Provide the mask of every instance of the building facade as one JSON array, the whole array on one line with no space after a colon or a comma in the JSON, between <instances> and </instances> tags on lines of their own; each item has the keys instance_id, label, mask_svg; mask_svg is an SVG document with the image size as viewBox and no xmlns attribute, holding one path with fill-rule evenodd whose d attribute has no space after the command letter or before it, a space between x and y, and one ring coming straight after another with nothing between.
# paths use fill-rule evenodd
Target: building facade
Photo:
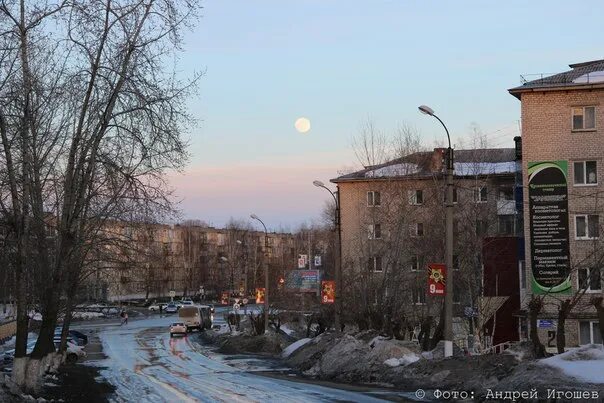
<instances>
[{"instance_id":1,"label":"building facade","mask_svg":"<svg viewBox=\"0 0 604 403\"><path fill-rule=\"evenodd\" d=\"M188 224L172 225L122 222L113 222L104 230L118 241L112 243L99 261L90 271L90 275L82 288L81 299L118 301L122 300L167 297L172 290L179 296L204 295L208 298L216 298L224 292L235 295L253 295L255 288L264 285L265 233L244 228L215 228L202 225ZM287 262L293 268L295 249L294 235L286 233L268 233L269 265L274 283L281 267Z\"/></svg>"},{"instance_id":2,"label":"building facade","mask_svg":"<svg viewBox=\"0 0 604 403\"><path fill-rule=\"evenodd\" d=\"M428 263L445 262L445 218L444 148L433 151L414 153L378 166L373 166L332 180L338 187L340 201L344 306L355 306L359 316L385 315L402 321L410 328L422 327L428 320L437 323L443 296L429 296L427 267ZM458 337L463 338L484 326L501 305L488 309L486 305L499 303L494 298L485 298L483 272L483 250L488 250L495 237L515 237L522 233L522 222L517 214L514 192L516 166L514 149L498 149L455 150L454 230L454 268L456 280L453 285L455 322L454 329ZM517 262L506 268L510 274L517 279ZM475 312L490 312L489 317L478 317Z\"/></svg>"},{"instance_id":3,"label":"building facade","mask_svg":"<svg viewBox=\"0 0 604 403\"><path fill-rule=\"evenodd\" d=\"M602 202L604 169L604 60L569 65L570 71L526 82L508 91L521 101L522 145L526 258L521 275L523 306L527 313L529 300L534 296L544 299L543 309L539 314L539 336L549 347L555 346L556 322L560 308L567 301L573 305L565 325L566 347L602 342L599 322L592 301L594 297L602 296L602 242L600 229L603 222L604 206Z\"/></svg>"}]
</instances>

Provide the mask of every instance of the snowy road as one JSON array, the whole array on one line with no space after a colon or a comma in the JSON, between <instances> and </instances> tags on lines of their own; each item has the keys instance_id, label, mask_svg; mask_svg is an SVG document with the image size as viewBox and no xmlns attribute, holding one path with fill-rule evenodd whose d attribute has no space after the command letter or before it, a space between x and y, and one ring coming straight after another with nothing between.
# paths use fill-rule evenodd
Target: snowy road
<instances>
[{"instance_id":1,"label":"snowy road","mask_svg":"<svg viewBox=\"0 0 604 403\"><path fill-rule=\"evenodd\" d=\"M108 358L96 364L107 368L100 373L116 387L115 401L176 402L319 402L333 401L344 402L368 402L379 401L380 392L371 393L361 393L310 384L271 378L256 374L249 367L233 365L225 356L208 353L208 349L195 342L196 336L169 338L168 325L175 317L155 318L132 321L129 325L107 327L100 335L104 351Z\"/></svg>"}]
</instances>

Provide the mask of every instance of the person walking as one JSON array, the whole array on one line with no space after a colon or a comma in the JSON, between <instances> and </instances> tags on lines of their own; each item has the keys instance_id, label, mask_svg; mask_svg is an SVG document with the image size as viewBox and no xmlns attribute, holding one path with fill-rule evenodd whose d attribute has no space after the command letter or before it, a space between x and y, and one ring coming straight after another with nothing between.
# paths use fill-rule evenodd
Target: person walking
<instances>
[{"instance_id":1,"label":"person walking","mask_svg":"<svg viewBox=\"0 0 604 403\"><path fill-rule=\"evenodd\" d=\"M123 319L120 325L120 326L128 323L128 315L126 311L124 311L126 310L122 311L121 315Z\"/></svg>"}]
</instances>

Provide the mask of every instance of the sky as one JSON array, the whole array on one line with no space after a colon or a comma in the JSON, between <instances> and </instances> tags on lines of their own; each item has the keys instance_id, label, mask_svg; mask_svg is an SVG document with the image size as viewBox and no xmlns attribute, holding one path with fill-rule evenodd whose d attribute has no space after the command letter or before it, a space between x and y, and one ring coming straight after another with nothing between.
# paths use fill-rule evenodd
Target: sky
<instances>
[{"instance_id":1,"label":"sky","mask_svg":"<svg viewBox=\"0 0 604 403\"><path fill-rule=\"evenodd\" d=\"M513 147L513 137L520 134L520 102L506 91L520 84L521 75L568 71L568 64L604 58L603 36L604 1L496 1L310 0L205 0L198 25L186 35L178 70L183 76L203 71L198 94L188 105L197 123L189 133L191 160L184 172L169 175L184 218L198 219L220 227L232 218L247 219L254 212L272 229L294 229L302 223L318 220L330 193L311 184L316 178L327 184L341 172L360 166L351 148L351 140L368 119L389 136L402 123L417 128L425 145L443 144L445 134L437 121L419 113L417 107L423 103L432 107L448 127L454 144L468 138L472 126L478 126L492 147ZM312 127L306 134L297 133L293 123L301 116L309 119Z\"/></svg>"}]
</instances>

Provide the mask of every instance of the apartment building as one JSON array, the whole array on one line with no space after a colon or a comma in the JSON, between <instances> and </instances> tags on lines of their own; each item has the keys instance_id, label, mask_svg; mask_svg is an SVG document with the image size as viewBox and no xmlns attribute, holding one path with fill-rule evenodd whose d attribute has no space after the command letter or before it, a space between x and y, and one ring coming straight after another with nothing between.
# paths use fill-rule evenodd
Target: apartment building
<instances>
[{"instance_id":1,"label":"apartment building","mask_svg":"<svg viewBox=\"0 0 604 403\"><path fill-rule=\"evenodd\" d=\"M123 222L111 222L105 230L120 242L114 242L82 288L82 298L96 300L116 300L164 297L174 290L177 295L190 295L202 294L213 299L225 292L240 294L253 294L255 287L264 284L263 272L265 233L244 228L216 228L192 223L172 225ZM269 261L274 284L286 260L292 268L295 261L294 235L286 233L268 233Z\"/></svg>"},{"instance_id":2,"label":"apartment building","mask_svg":"<svg viewBox=\"0 0 604 403\"><path fill-rule=\"evenodd\" d=\"M604 165L604 59L570 65L570 70L554 75L525 77L522 85L508 91L521 102L522 134L522 166L524 189L525 242L526 252L525 270L521 271L521 284L528 284L523 290L523 304L526 313L528 302L532 295L544 297L544 308L540 315L538 332L542 341L550 347L555 346L557 312L564 301L578 301L570 312L565 329L567 347L602 342L599 323L594 306L590 302L594 296L602 296L602 273L603 253L601 231L604 212L602 200Z\"/></svg>"},{"instance_id":3,"label":"apartment building","mask_svg":"<svg viewBox=\"0 0 604 403\"><path fill-rule=\"evenodd\" d=\"M345 303L360 306L376 305L381 309L415 324L437 314L442 296L428 296L427 263L445 261L445 200L444 161L445 149L438 148L431 151L414 153L385 163L335 178L331 181L337 184L340 201L343 274ZM457 333L471 333L479 324L474 312L487 311L481 304L493 303L492 299L484 298L485 281L482 275L483 251L489 247L489 241L498 237L514 237L522 233L522 221L517 213L514 198L515 175L517 171L514 148L504 149L455 150L454 231L454 267L456 280L453 285ZM517 263L507 269L513 275L506 277L517 279ZM490 318L480 318L483 324ZM496 251L489 255L494 259Z\"/></svg>"}]
</instances>

